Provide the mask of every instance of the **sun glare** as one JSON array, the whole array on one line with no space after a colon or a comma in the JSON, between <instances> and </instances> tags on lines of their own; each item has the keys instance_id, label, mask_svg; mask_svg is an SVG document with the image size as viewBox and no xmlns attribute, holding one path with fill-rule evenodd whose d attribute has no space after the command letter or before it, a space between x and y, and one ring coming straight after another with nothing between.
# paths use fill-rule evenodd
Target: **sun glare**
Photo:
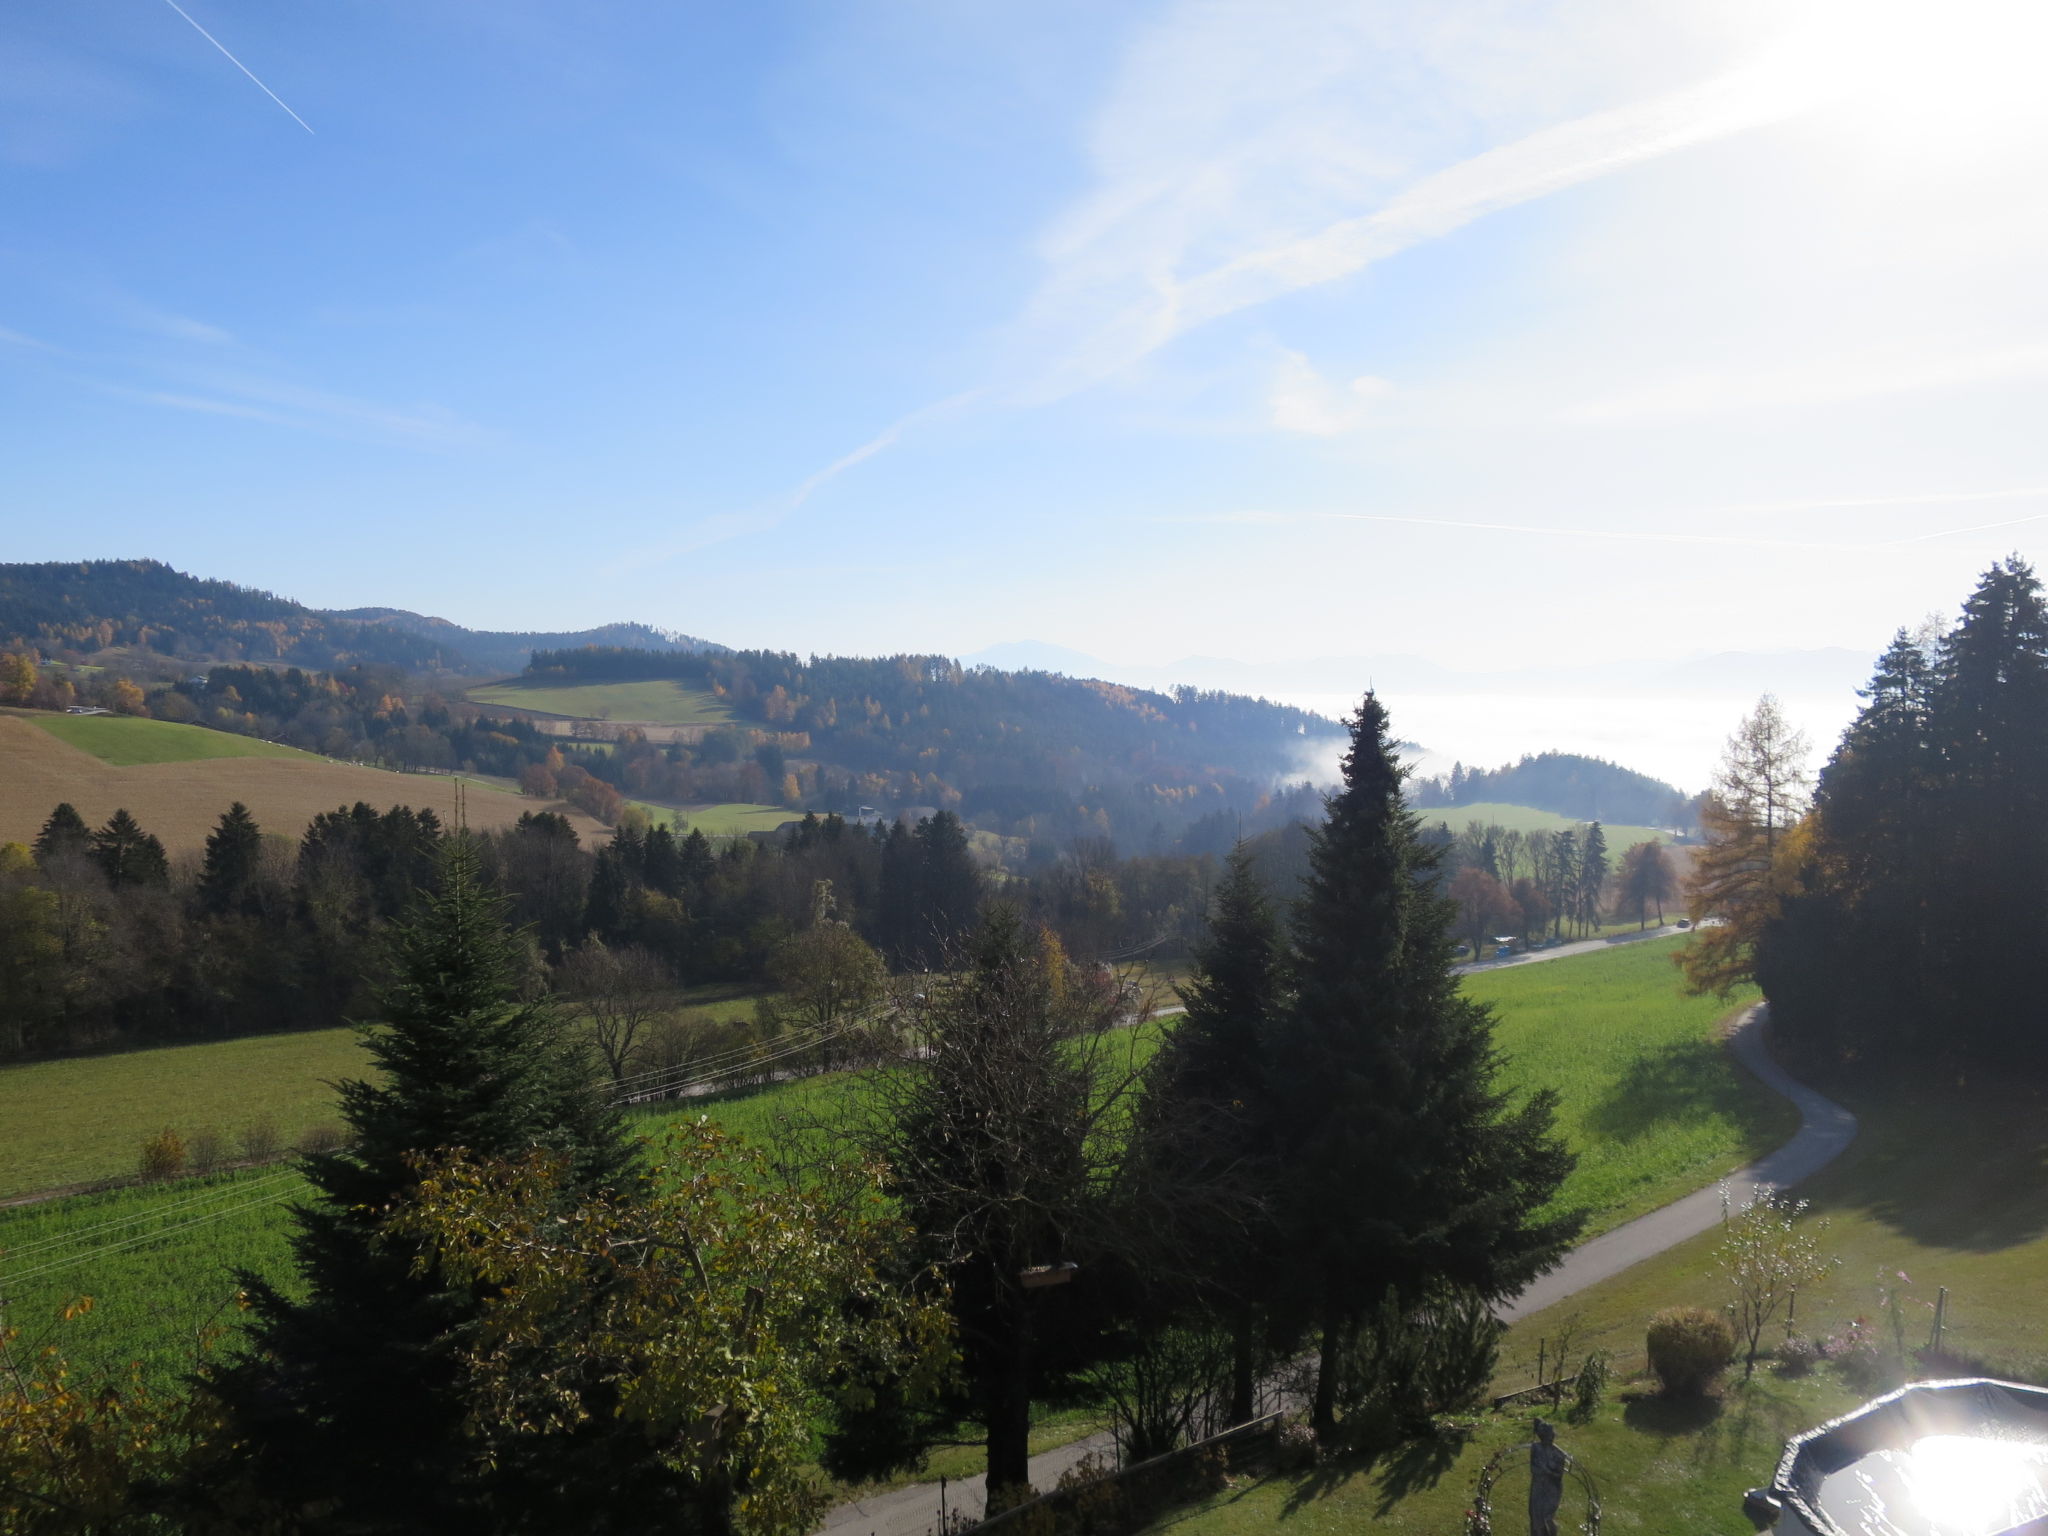
<instances>
[{"instance_id":1,"label":"sun glare","mask_svg":"<svg viewBox=\"0 0 2048 1536\"><path fill-rule=\"evenodd\" d=\"M2040 89L2041 60L2048 49L2048 6L2023 0L1824 0L1798 20L1784 39L1784 66L1804 77L1818 107L1848 113L1863 132L1874 133L1905 153L1951 151L1960 147L1994 151L2048 122L2048 97Z\"/></svg>"}]
</instances>

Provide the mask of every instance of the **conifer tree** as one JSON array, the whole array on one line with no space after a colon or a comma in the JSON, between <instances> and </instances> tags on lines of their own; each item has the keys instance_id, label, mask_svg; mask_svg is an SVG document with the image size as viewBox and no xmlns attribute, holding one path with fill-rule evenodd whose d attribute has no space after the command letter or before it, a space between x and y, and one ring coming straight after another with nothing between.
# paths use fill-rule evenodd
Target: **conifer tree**
<instances>
[{"instance_id":1,"label":"conifer tree","mask_svg":"<svg viewBox=\"0 0 2048 1536\"><path fill-rule=\"evenodd\" d=\"M602 1101L586 1050L550 1005L516 998L516 943L504 924L501 900L483 889L476 852L466 836L445 842L438 885L394 935L395 978L381 997L383 1022L362 1032L380 1079L343 1081L340 1101L353 1143L303 1162L314 1197L293 1209L299 1283L292 1296L254 1276L243 1276L252 1312L247 1352L207 1381L228 1414L236 1447L227 1466L210 1470L208 1485L280 1511L289 1528L309 1532L495 1532L534 1528L555 1489L592 1455L603 1456L604 1425L568 1444L550 1436L484 1474L474 1463L459 1349L479 1302L474 1293L414 1267L417 1247L385 1236L386 1216L416 1187L420 1157L458 1146L484 1158L517 1157L543 1147L563 1158L567 1199L619 1184L630 1156L617 1117ZM624 1489L632 1481L630 1461L609 1480Z\"/></svg>"},{"instance_id":2,"label":"conifer tree","mask_svg":"<svg viewBox=\"0 0 2048 1536\"><path fill-rule=\"evenodd\" d=\"M1452 969L1452 904L1434 893L1435 853L1420 843L1384 707L1369 693L1351 723L1352 742L1326 822L1312 837L1310 874L1295 913L1295 993L1273 1051L1274 1110L1286 1180L1285 1247L1301 1310L1322 1336L1313 1422L1321 1435L1334 1431L1344 1347L1363 1323L1389 1304L1416 1306L1453 1292L1498 1301L1555 1263L1582 1224L1577 1216L1537 1218L1573 1164L1552 1133L1555 1096L1540 1092L1517 1110L1494 1084L1498 1065L1489 1010L1463 995Z\"/></svg>"},{"instance_id":3,"label":"conifer tree","mask_svg":"<svg viewBox=\"0 0 2048 1536\"><path fill-rule=\"evenodd\" d=\"M91 835L86 823L71 803L65 802L57 805L42 827L33 845L33 855L38 866L47 870L58 862L87 855L91 847Z\"/></svg>"},{"instance_id":4,"label":"conifer tree","mask_svg":"<svg viewBox=\"0 0 2048 1536\"><path fill-rule=\"evenodd\" d=\"M1241 841L1230 855L1187 979L1179 985L1186 1011L1148 1065L1136 1115L1133 1155L1137 1196L1165 1227L1161 1268L1192 1283L1196 1302L1222 1317L1231 1335L1231 1422L1252 1417L1259 1324L1271 1284L1277 1136L1268 1081L1274 1024L1284 998L1285 952L1277 921L1248 849Z\"/></svg>"},{"instance_id":5,"label":"conifer tree","mask_svg":"<svg viewBox=\"0 0 2048 1536\"><path fill-rule=\"evenodd\" d=\"M144 831L126 809L118 809L105 825L91 835L91 854L110 885L117 889L123 888L168 885L168 863L164 848L155 836Z\"/></svg>"},{"instance_id":6,"label":"conifer tree","mask_svg":"<svg viewBox=\"0 0 2048 1536\"><path fill-rule=\"evenodd\" d=\"M257 873L261 850L261 830L243 802L235 801L207 839L205 857L198 883L199 902L206 911L219 915L235 910L245 902Z\"/></svg>"},{"instance_id":7,"label":"conifer tree","mask_svg":"<svg viewBox=\"0 0 2048 1536\"><path fill-rule=\"evenodd\" d=\"M1601 903L1609 872L1609 862L1604 831L1597 819L1587 827L1581 849L1576 903L1582 927L1589 930L1598 926L1601 914Z\"/></svg>"}]
</instances>

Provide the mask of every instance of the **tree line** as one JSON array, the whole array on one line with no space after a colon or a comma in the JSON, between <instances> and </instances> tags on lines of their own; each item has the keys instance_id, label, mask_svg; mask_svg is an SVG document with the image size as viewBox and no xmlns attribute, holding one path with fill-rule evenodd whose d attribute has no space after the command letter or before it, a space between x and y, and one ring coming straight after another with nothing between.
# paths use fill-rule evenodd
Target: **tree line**
<instances>
[{"instance_id":1,"label":"tree line","mask_svg":"<svg viewBox=\"0 0 2048 1536\"><path fill-rule=\"evenodd\" d=\"M1838 1058L2037 1071L2048 1064L2048 1046L2033 1022L2040 994L2038 959L2048 938L2048 609L2033 569L2014 555L1986 571L1952 627L1900 630L1877 664L1863 703L1813 783L1804 767L1806 744L1768 697L1731 740L1709 812L1694 899L1698 911L1725 919L1704 933L1689 970L1696 987L1721 990L1752 976L1771 998L1775 1028Z\"/></svg>"},{"instance_id":2,"label":"tree line","mask_svg":"<svg viewBox=\"0 0 2048 1536\"><path fill-rule=\"evenodd\" d=\"M1683 830L1695 825L1695 803L1672 785L1605 760L1556 751L1529 754L1496 770L1470 769L1456 762L1448 774L1413 781L1410 800L1420 809L1454 808L1461 805L1500 802L1538 808L1583 821L1601 820L1612 824L1654 826Z\"/></svg>"},{"instance_id":3,"label":"tree line","mask_svg":"<svg viewBox=\"0 0 2048 1536\"><path fill-rule=\"evenodd\" d=\"M1574 828L1527 832L1473 820L1456 835L1441 821L1431 830L1442 847L1448 894L1459 910L1458 931L1477 955L1497 936L1528 940L1588 934L1609 917L1634 918L1645 929L1653 911L1662 925L1665 905L1678 894L1677 874L1661 843L1652 840L1630 845L1617 869L1610 858L1603 826L1597 821Z\"/></svg>"},{"instance_id":4,"label":"tree line","mask_svg":"<svg viewBox=\"0 0 2048 1536\"><path fill-rule=\"evenodd\" d=\"M1438 892L1438 856L1406 809L1384 709L1368 695L1299 900L1277 910L1245 849L1232 855L1198 949L1185 1015L1148 1060L1096 966L1074 964L1050 930L1001 902L986 907L930 979L875 1014L894 1059L852 1081L846 1105L768 1149L741 1148L700 1120L635 1158L576 1035L550 1001L521 989L521 943L472 837L441 840L428 892L393 929L369 1043L383 1076L341 1085L351 1144L305 1161L313 1196L294 1208L296 1274L287 1285L246 1277L246 1326L176 1398L35 1389L1 1400L0 1473L51 1510L50 1529L117 1531L168 1518L187 1530L491 1533L668 1529L800 1536L824 1502L806 1459L848 1478L918 1464L937 1427L965 1415L986 1437L991 1509L1026 1493L1030 1401L1061 1381L1090 1380L1111 1399L1133 1455L1171 1445L1205 1400L1243 1408L1261 1375L1305 1347L1314 1358L1313 1426L1326 1442L1378 1447L1475 1398L1491 1375L1500 1330L1489 1308L1557 1261L1581 1223L1548 1209L1570 1167L1547 1092L1515 1105L1497 1087L1491 1016L1460 993L1450 965L1453 905ZM23 1379L61 1382L48 1356Z\"/></svg>"},{"instance_id":5,"label":"tree line","mask_svg":"<svg viewBox=\"0 0 2048 1536\"><path fill-rule=\"evenodd\" d=\"M265 832L239 802L222 814L199 856L167 857L160 841L123 809L94 830L68 804L55 807L32 846L0 846L0 1060L335 1025L364 1015L378 977L386 931L432 874L448 830L431 810L357 804L317 815L296 841ZM524 936L526 984L589 996L603 968L577 956L594 944L637 971L668 1013L676 988L714 983L778 989L791 975L790 945L812 924L820 886L830 891L835 919L888 970L933 968L972 928L992 891L1056 933L1072 954L1090 961L1134 950L1162 959L1183 955L1199 928L1216 864L1208 856L1118 856L1111 845L1083 842L1028 875L984 868L960 819L945 811L914 824L862 827L834 815L808 815L777 840L709 840L700 830L677 834L633 812L593 847L558 813L525 812L511 828L471 835L484 882L505 899Z\"/></svg>"}]
</instances>

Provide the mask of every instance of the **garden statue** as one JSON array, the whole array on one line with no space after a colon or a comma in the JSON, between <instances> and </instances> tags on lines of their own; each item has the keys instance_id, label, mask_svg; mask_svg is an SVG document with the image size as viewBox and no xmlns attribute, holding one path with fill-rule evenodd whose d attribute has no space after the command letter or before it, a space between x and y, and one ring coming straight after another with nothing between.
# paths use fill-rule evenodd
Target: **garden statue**
<instances>
[{"instance_id":1,"label":"garden statue","mask_svg":"<svg viewBox=\"0 0 2048 1536\"><path fill-rule=\"evenodd\" d=\"M1534 1422L1537 1440L1530 1445L1530 1487L1528 1502L1530 1536L1558 1536L1557 1518L1563 1494L1564 1475L1570 1460L1567 1454L1554 1444L1555 1430L1553 1425L1539 1418Z\"/></svg>"}]
</instances>

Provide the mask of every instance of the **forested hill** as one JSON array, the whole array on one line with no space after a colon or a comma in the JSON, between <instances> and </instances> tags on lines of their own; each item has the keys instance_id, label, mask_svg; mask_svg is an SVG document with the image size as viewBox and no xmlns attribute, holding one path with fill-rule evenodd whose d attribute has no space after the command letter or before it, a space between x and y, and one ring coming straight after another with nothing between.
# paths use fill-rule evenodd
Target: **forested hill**
<instances>
[{"instance_id":1,"label":"forested hill","mask_svg":"<svg viewBox=\"0 0 2048 1536\"><path fill-rule=\"evenodd\" d=\"M626 643L653 648L700 648L708 643L634 624L576 633L527 634L471 631L452 623L386 607L324 612L269 592L187 575L158 560L0 564L0 647L19 642L46 652L88 656L117 647L187 661L282 663L329 671L367 664L424 672L502 673L522 667L531 649L590 643Z\"/></svg>"},{"instance_id":2,"label":"forested hill","mask_svg":"<svg viewBox=\"0 0 2048 1536\"><path fill-rule=\"evenodd\" d=\"M1165 694L1043 672L968 668L945 656L813 657L762 651L686 655L617 648L582 648L535 653L527 675L536 683L603 683L662 677L713 692L741 719L798 740L800 754L860 774L923 777L936 804L955 792L965 813L1003 820L1121 798L1128 786L1143 786L1156 816L1170 825L1200 811L1237 807L1277 780L1298 780L1346 734L1343 726L1316 714L1261 699L1183 688Z\"/></svg>"},{"instance_id":3,"label":"forested hill","mask_svg":"<svg viewBox=\"0 0 2048 1536\"><path fill-rule=\"evenodd\" d=\"M1681 810L1686 797L1671 784L1602 759L1548 751L1490 771L1455 766L1448 776L1414 781L1410 799L1419 809L1452 808L1461 805L1501 802L1546 810L1578 820L1649 826L1669 825L1690 813Z\"/></svg>"},{"instance_id":4,"label":"forested hill","mask_svg":"<svg viewBox=\"0 0 2048 1536\"><path fill-rule=\"evenodd\" d=\"M327 612L329 617L376 625L436 642L460 655L465 671L497 674L520 671L534 652L583 646L624 647L648 650L721 653L728 649L714 642L637 623L613 623L578 632L504 632L471 630L442 619L393 608L371 607Z\"/></svg>"}]
</instances>

